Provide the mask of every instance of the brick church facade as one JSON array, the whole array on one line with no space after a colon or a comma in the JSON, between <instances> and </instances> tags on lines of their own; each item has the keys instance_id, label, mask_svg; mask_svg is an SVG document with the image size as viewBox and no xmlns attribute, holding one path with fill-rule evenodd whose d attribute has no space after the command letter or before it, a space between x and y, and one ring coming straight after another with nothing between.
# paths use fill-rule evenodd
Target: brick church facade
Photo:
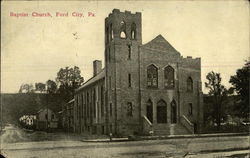
<instances>
[{"instance_id":1,"label":"brick church facade","mask_svg":"<svg viewBox=\"0 0 250 158\"><path fill-rule=\"evenodd\" d=\"M189 57L185 58L160 35L159 35L146 44L142 44L142 32L141 13L136 12L135 14L128 11L122 12L115 8L105 20L105 65L102 69L102 62L98 60L93 62L93 76L75 91L74 106L74 131L80 133L103 134L107 134L111 133L119 135L142 134L154 133L156 135L167 135L188 134L199 132L203 123L203 103L201 85L201 59Z\"/></svg>"}]
</instances>

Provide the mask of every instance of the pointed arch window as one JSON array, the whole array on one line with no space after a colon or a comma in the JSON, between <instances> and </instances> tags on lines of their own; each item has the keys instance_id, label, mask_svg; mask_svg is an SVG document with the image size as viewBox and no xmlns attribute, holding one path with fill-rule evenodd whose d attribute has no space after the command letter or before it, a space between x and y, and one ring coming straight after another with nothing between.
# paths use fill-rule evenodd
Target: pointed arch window
<instances>
[{"instance_id":1,"label":"pointed arch window","mask_svg":"<svg viewBox=\"0 0 250 158\"><path fill-rule=\"evenodd\" d=\"M128 102L127 105L127 116L133 116L133 109L132 102Z\"/></svg>"},{"instance_id":2,"label":"pointed arch window","mask_svg":"<svg viewBox=\"0 0 250 158\"><path fill-rule=\"evenodd\" d=\"M120 34L120 38L122 39L126 39L126 35L125 30L122 30Z\"/></svg>"},{"instance_id":3,"label":"pointed arch window","mask_svg":"<svg viewBox=\"0 0 250 158\"><path fill-rule=\"evenodd\" d=\"M149 99L146 104L147 107L146 108L147 112L146 110L146 115L148 119L152 124L153 122L153 104L151 100Z\"/></svg>"},{"instance_id":4,"label":"pointed arch window","mask_svg":"<svg viewBox=\"0 0 250 158\"><path fill-rule=\"evenodd\" d=\"M175 87L174 78L174 68L170 66L167 66L164 70L164 80L165 78L164 83L165 88L171 89Z\"/></svg>"},{"instance_id":5,"label":"pointed arch window","mask_svg":"<svg viewBox=\"0 0 250 158\"><path fill-rule=\"evenodd\" d=\"M126 39L127 38L126 31L126 23L123 21L121 21L120 26L120 31L121 29L120 34L120 38L122 39Z\"/></svg>"},{"instance_id":6,"label":"pointed arch window","mask_svg":"<svg viewBox=\"0 0 250 158\"><path fill-rule=\"evenodd\" d=\"M109 29L110 28L106 27L106 45L108 43L110 39L109 38Z\"/></svg>"},{"instance_id":7,"label":"pointed arch window","mask_svg":"<svg viewBox=\"0 0 250 158\"><path fill-rule=\"evenodd\" d=\"M110 40L111 40L115 37L113 35L113 31L112 22L110 25L110 30L109 28L110 34Z\"/></svg>"},{"instance_id":8,"label":"pointed arch window","mask_svg":"<svg viewBox=\"0 0 250 158\"><path fill-rule=\"evenodd\" d=\"M189 103L188 106L189 106L188 109L188 113L189 115L193 115L193 107L192 103Z\"/></svg>"},{"instance_id":9,"label":"pointed arch window","mask_svg":"<svg viewBox=\"0 0 250 158\"><path fill-rule=\"evenodd\" d=\"M128 60L132 59L131 58L131 54L132 50L131 45L128 45Z\"/></svg>"},{"instance_id":10,"label":"pointed arch window","mask_svg":"<svg viewBox=\"0 0 250 158\"><path fill-rule=\"evenodd\" d=\"M153 65L148 66L147 69L147 86L150 87L158 87L158 71L157 67L152 64Z\"/></svg>"},{"instance_id":11,"label":"pointed arch window","mask_svg":"<svg viewBox=\"0 0 250 158\"><path fill-rule=\"evenodd\" d=\"M191 77L188 77L187 82L187 90L188 92L192 92L193 90L193 81Z\"/></svg>"},{"instance_id":12,"label":"pointed arch window","mask_svg":"<svg viewBox=\"0 0 250 158\"><path fill-rule=\"evenodd\" d=\"M160 100L157 104L157 123L167 123L167 105L165 101L164 100Z\"/></svg>"},{"instance_id":13,"label":"pointed arch window","mask_svg":"<svg viewBox=\"0 0 250 158\"><path fill-rule=\"evenodd\" d=\"M136 39L136 24L134 23L132 23L131 28L131 39Z\"/></svg>"},{"instance_id":14,"label":"pointed arch window","mask_svg":"<svg viewBox=\"0 0 250 158\"><path fill-rule=\"evenodd\" d=\"M171 103L171 123L175 124L176 122L177 124L177 108L175 100L174 99Z\"/></svg>"},{"instance_id":15,"label":"pointed arch window","mask_svg":"<svg viewBox=\"0 0 250 158\"><path fill-rule=\"evenodd\" d=\"M128 87L131 87L131 74L129 72L128 77Z\"/></svg>"}]
</instances>

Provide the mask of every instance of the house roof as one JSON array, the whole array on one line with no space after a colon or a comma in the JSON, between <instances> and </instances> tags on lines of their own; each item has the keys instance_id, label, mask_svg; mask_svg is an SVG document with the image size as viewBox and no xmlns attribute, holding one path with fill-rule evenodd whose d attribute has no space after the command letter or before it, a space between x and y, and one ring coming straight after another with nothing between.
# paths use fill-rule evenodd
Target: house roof
<instances>
[{"instance_id":1,"label":"house roof","mask_svg":"<svg viewBox=\"0 0 250 158\"><path fill-rule=\"evenodd\" d=\"M77 89L76 88L76 92L94 83L98 81L103 78L105 78L105 68L103 68L99 73L88 80L81 86Z\"/></svg>"},{"instance_id":2,"label":"house roof","mask_svg":"<svg viewBox=\"0 0 250 158\"><path fill-rule=\"evenodd\" d=\"M47 110L53 111L51 109L47 108L43 108L41 109L36 113L41 113L43 111L49 109Z\"/></svg>"},{"instance_id":3,"label":"house roof","mask_svg":"<svg viewBox=\"0 0 250 158\"><path fill-rule=\"evenodd\" d=\"M142 48L147 48L163 51L167 52L174 53L177 55L181 55L180 54L165 38L161 35L159 35L154 38L154 39L143 45L142 44Z\"/></svg>"},{"instance_id":4,"label":"house roof","mask_svg":"<svg viewBox=\"0 0 250 158\"><path fill-rule=\"evenodd\" d=\"M73 101L74 103L74 99L73 99L69 101L68 104L72 103Z\"/></svg>"}]
</instances>

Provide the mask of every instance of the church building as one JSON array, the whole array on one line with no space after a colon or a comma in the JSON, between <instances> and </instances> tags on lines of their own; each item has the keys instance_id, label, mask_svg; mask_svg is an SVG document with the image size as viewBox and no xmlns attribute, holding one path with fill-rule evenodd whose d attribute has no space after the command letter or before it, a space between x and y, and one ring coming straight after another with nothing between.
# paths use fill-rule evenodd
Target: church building
<instances>
[{"instance_id":1,"label":"church building","mask_svg":"<svg viewBox=\"0 0 250 158\"><path fill-rule=\"evenodd\" d=\"M202 127L203 121L203 95L201 87L201 58L193 58L189 56L185 58L161 35L159 35L146 44L142 44L142 28L141 13L132 13L128 11L122 12L118 9L114 9L105 20L105 65L102 69L102 61L96 60L93 63L93 77L86 81L82 86L75 90L74 101L74 131L80 133L102 134L125 135L138 134L147 135L150 133L156 135L168 135L189 134L198 133Z\"/></svg>"}]
</instances>

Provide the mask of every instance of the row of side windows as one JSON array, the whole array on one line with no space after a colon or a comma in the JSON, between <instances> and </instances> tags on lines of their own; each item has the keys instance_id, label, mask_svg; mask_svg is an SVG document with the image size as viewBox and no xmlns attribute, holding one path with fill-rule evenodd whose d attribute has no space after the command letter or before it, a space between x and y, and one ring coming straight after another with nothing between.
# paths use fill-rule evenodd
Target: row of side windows
<instances>
[{"instance_id":1,"label":"row of side windows","mask_svg":"<svg viewBox=\"0 0 250 158\"><path fill-rule=\"evenodd\" d=\"M104 88L102 84L100 87L99 85L97 89L94 89L96 88L86 91L88 92L81 93L75 96L76 103L76 116L78 121L81 118L96 118L96 112L100 113L102 118L104 115ZM100 106L96 107L98 108L97 110L95 105L98 98L97 99L97 95L100 96Z\"/></svg>"},{"instance_id":2,"label":"row of side windows","mask_svg":"<svg viewBox=\"0 0 250 158\"><path fill-rule=\"evenodd\" d=\"M154 88L158 88L158 68L154 65L152 64L147 67L147 87ZM175 72L173 67L169 66L167 66L164 70L164 87L168 89L172 89L175 88L175 83L174 74ZM193 81L191 77L188 77L187 80L187 91L192 92L193 90Z\"/></svg>"}]
</instances>

